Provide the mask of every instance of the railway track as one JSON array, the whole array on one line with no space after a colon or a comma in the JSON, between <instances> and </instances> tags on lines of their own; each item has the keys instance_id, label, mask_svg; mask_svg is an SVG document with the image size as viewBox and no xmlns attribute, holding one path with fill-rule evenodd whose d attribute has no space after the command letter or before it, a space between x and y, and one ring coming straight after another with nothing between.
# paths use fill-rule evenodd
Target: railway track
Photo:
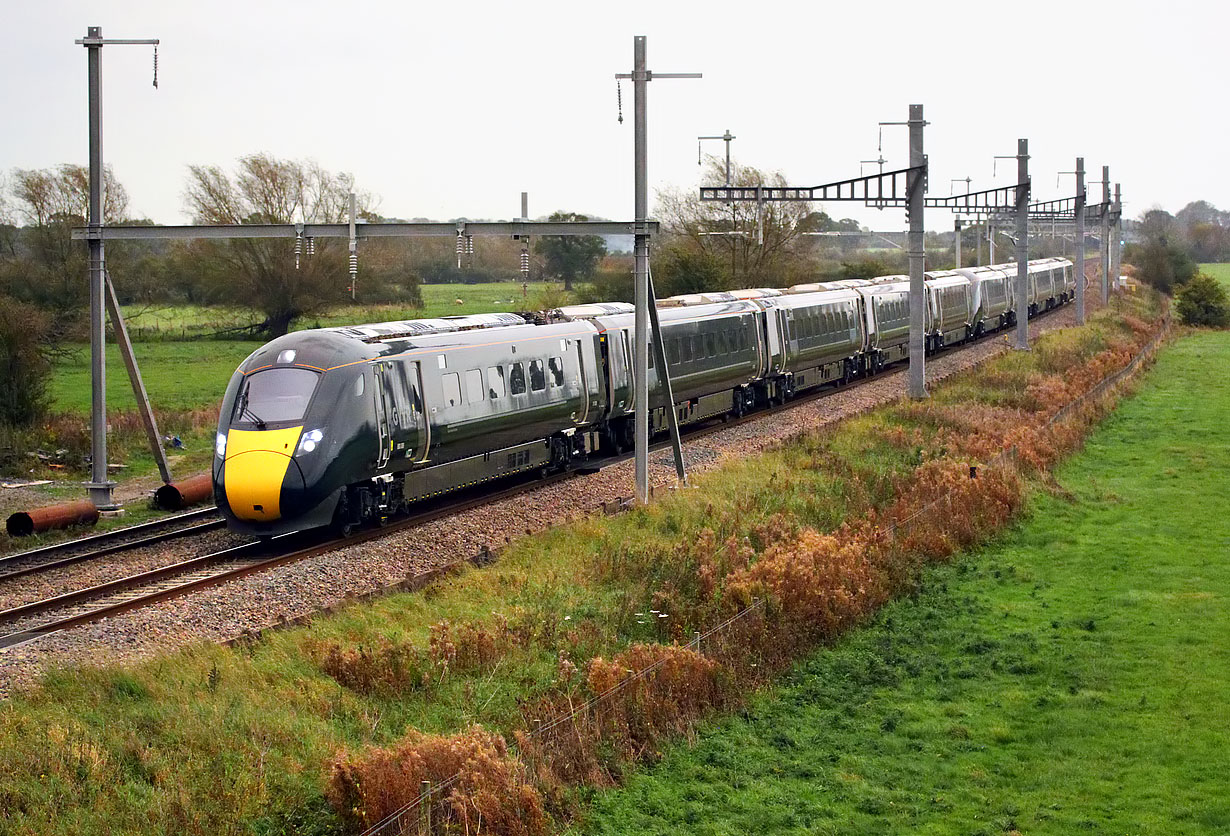
<instances>
[{"instance_id":1,"label":"railway track","mask_svg":"<svg viewBox=\"0 0 1230 836\"><path fill-rule=\"evenodd\" d=\"M234 547L0 612L0 649L21 645L60 631L107 618L341 548L372 541L445 517L579 476L590 474L633 457L629 451L536 479L520 482L497 491L463 493L374 528L365 529L345 538L321 538L319 532L301 532ZM0 581L65 565L222 526L224 521L216 521L102 546L96 550L1 574ZM835 391L834 387L821 387L775 407L726 420L716 419L684 429L686 439L691 440L809 404ZM30 558L56 548L78 546L103 539L132 534L154 524L145 524L65 544L13 555L0 562L0 566L24 558ZM202 518L217 509L208 509L163 520L159 524ZM849 390L876 380L880 377L859 378L839 388ZM651 444L651 453L671 447L668 439ZM1003 331L983 335L977 342L997 338ZM1034 318L1039 320L1063 308L1056 308Z\"/></svg>"},{"instance_id":2,"label":"railway track","mask_svg":"<svg viewBox=\"0 0 1230 836\"><path fill-rule=\"evenodd\" d=\"M149 546L222 528L225 524L215 507L206 508L81 538L0 557L0 583L130 550Z\"/></svg>"}]
</instances>

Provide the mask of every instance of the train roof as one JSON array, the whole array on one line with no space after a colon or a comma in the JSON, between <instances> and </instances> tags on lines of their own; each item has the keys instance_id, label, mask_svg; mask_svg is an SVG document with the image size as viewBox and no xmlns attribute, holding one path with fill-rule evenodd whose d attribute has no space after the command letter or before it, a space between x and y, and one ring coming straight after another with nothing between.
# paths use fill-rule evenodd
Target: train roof
<instances>
[{"instance_id":1,"label":"train roof","mask_svg":"<svg viewBox=\"0 0 1230 836\"><path fill-rule=\"evenodd\" d=\"M378 342L394 338L437 333L450 333L469 330L526 325L528 320L519 314L509 313L489 313L394 321L370 324L319 329L366 342Z\"/></svg>"},{"instance_id":2,"label":"train roof","mask_svg":"<svg viewBox=\"0 0 1230 836\"><path fill-rule=\"evenodd\" d=\"M635 309L634 304L623 302L604 302L573 305L560 307L549 312L551 319L561 319L567 321L587 320L597 317L625 313L633 313Z\"/></svg>"}]
</instances>

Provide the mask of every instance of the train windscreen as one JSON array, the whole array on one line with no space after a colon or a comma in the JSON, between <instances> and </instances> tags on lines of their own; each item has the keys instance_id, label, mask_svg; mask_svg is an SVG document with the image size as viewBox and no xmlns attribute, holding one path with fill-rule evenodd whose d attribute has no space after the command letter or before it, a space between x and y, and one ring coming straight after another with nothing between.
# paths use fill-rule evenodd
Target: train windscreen
<instances>
[{"instance_id":1,"label":"train windscreen","mask_svg":"<svg viewBox=\"0 0 1230 836\"><path fill-rule=\"evenodd\" d=\"M307 369L291 368L277 368L251 374L246 377L238 392L232 417L232 424L251 424L263 429L266 424L298 421L303 418L319 378L318 373Z\"/></svg>"}]
</instances>

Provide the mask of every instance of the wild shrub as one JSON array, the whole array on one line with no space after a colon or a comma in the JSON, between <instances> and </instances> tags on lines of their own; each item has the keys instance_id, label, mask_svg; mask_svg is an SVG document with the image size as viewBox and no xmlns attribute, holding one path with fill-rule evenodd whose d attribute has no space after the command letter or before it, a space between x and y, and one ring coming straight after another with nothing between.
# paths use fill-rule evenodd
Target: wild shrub
<instances>
[{"instance_id":1,"label":"wild shrub","mask_svg":"<svg viewBox=\"0 0 1230 836\"><path fill-rule=\"evenodd\" d=\"M395 693L428 685L433 672L431 663L423 651L410 644L385 640L368 646L344 647L331 641L317 649L319 668L343 686L364 694L383 693Z\"/></svg>"},{"instance_id":2,"label":"wild shrub","mask_svg":"<svg viewBox=\"0 0 1230 836\"><path fill-rule=\"evenodd\" d=\"M373 825L419 799L423 780L440 789L431 796L431 821L440 832L487 833L508 836L531 836L546 832L547 820L540 793L530 784L524 764L509 752L504 738L477 725L451 736L425 734L412 730L396 745L340 755L332 765L326 794L353 832ZM421 806L408 814L408 823L424 820Z\"/></svg>"},{"instance_id":3,"label":"wild shrub","mask_svg":"<svg viewBox=\"0 0 1230 836\"><path fill-rule=\"evenodd\" d=\"M1225 290L1217 280L1203 273L1199 273L1178 291L1176 309L1183 324L1201 327L1223 328L1230 325L1230 301Z\"/></svg>"},{"instance_id":4,"label":"wild shrub","mask_svg":"<svg viewBox=\"0 0 1230 836\"><path fill-rule=\"evenodd\" d=\"M31 425L43 417L48 407L46 384L50 365L47 355L47 341L50 323L46 314L38 308L5 296L0 296L0 423L19 427Z\"/></svg>"}]
</instances>

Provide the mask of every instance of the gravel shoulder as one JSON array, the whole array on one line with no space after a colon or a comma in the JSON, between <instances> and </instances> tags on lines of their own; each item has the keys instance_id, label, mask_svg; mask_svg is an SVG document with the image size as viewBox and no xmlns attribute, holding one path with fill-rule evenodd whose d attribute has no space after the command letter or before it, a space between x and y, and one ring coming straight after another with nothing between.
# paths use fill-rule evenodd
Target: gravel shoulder
<instances>
[{"instance_id":1,"label":"gravel shoulder","mask_svg":"<svg viewBox=\"0 0 1230 836\"><path fill-rule=\"evenodd\" d=\"M538 490L469 510L369 543L352 546L119 616L42 638L34 642L0 650L0 695L35 681L41 671L64 666L135 661L194 643L223 641L338 604L357 595L392 586L408 577L465 558L566 521L598 511L603 504L631 495L634 464L628 459L594 474L544 486ZM903 397L904 367L867 383L684 443L690 473L705 472L719 467L728 456L746 456L806 432ZM930 385L1009 349L1007 336L1001 335L927 361L927 378ZM673 459L668 451L650 458L650 481L658 489L675 484ZM1074 325L1075 313L1071 305L1030 325L1031 336ZM158 565L154 556L135 554L121 558L135 567L147 559ZM96 568L116 578L115 561ZM0 607L8 597L24 594L0 588ZM200 538L193 538L190 548L200 553Z\"/></svg>"}]
</instances>

